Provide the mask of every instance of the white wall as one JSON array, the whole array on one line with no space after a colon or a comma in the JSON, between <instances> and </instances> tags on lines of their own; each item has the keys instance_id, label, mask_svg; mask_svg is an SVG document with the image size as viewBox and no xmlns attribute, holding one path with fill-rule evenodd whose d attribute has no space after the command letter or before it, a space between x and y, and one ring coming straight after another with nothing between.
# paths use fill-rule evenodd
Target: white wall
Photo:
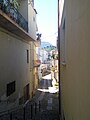
<instances>
[{"instance_id":1,"label":"white wall","mask_svg":"<svg viewBox=\"0 0 90 120\"><path fill-rule=\"evenodd\" d=\"M27 22L28 20L28 0L21 0L20 2L19 11L23 17L24 17Z\"/></svg>"},{"instance_id":2,"label":"white wall","mask_svg":"<svg viewBox=\"0 0 90 120\"><path fill-rule=\"evenodd\" d=\"M31 3L30 5L28 1L28 31L31 37L35 40L36 40L36 14L33 7L32 8Z\"/></svg>"},{"instance_id":3,"label":"white wall","mask_svg":"<svg viewBox=\"0 0 90 120\"><path fill-rule=\"evenodd\" d=\"M32 39L33 38L35 41L36 39L36 33L37 29L36 18L36 13L32 4L33 3L29 1L31 0L21 0L20 3L19 11L21 14L25 19L28 23L28 32Z\"/></svg>"},{"instance_id":4,"label":"white wall","mask_svg":"<svg viewBox=\"0 0 90 120\"><path fill-rule=\"evenodd\" d=\"M41 49L42 62L43 64L46 60L47 61L48 56L48 52L45 50Z\"/></svg>"},{"instance_id":5,"label":"white wall","mask_svg":"<svg viewBox=\"0 0 90 120\"><path fill-rule=\"evenodd\" d=\"M16 88L15 92L11 95L9 96L13 99L17 99L15 98L22 97L23 95L23 89L30 81L29 68L30 70L29 62L27 65L27 50L30 50L30 48L29 44L26 43L21 41L21 39L20 39L15 36L13 36L3 32L2 33L0 29L0 94L1 98L7 99L6 98L6 85L11 82L14 81L16 81Z\"/></svg>"}]
</instances>

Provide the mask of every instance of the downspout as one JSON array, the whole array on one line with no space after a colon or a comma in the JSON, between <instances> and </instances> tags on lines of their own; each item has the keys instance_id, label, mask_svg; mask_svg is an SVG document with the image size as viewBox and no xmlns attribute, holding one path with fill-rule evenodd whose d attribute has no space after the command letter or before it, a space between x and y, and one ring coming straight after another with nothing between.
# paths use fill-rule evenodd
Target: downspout
<instances>
[{"instance_id":1,"label":"downspout","mask_svg":"<svg viewBox=\"0 0 90 120\"><path fill-rule=\"evenodd\" d=\"M60 1L61 0L58 0L58 72L59 86L59 114L61 119L61 85L60 72L60 3L59 5Z\"/></svg>"}]
</instances>

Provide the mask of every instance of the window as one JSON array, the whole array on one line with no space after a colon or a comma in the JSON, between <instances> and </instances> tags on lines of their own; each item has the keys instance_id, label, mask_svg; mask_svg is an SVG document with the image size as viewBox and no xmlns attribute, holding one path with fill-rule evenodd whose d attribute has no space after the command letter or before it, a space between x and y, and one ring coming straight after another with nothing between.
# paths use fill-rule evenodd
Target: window
<instances>
[{"instance_id":1,"label":"window","mask_svg":"<svg viewBox=\"0 0 90 120\"><path fill-rule=\"evenodd\" d=\"M8 84L7 85L7 97L11 95L11 94L15 92L15 88L16 84L15 86L15 81L12 82Z\"/></svg>"},{"instance_id":2,"label":"window","mask_svg":"<svg viewBox=\"0 0 90 120\"><path fill-rule=\"evenodd\" d=\"M27 63L29 63L29 50L27 50Z\"/></svg>"}]
</instances>

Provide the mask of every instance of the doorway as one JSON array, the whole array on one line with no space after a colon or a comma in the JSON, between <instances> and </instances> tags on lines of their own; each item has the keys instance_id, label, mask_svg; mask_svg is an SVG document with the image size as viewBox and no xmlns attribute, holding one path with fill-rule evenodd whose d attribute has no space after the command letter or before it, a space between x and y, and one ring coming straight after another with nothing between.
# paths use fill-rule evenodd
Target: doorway
<instances>
[{"instance_id":1,"label":"doorway","mask_svg":"<svg viewBox=\"0 0 90 120\"><path fill-rule=\"evenodd\" d=\"M24 88L24 102L25 102L30 98L29 91L29 84L27 84Z\"/></svg>"}]
</instances>

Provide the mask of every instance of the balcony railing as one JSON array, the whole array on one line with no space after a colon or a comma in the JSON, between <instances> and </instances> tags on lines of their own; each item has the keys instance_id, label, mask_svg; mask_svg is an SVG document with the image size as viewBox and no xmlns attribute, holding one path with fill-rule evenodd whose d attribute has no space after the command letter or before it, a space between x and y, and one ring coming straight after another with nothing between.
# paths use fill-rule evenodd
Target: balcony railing
<instances>
[{"instance_id":1,"label":"balcony railing","mask_svg":"<svg viewBox=\"0 0 90 120\"><path fill-rule=\"evenodd\" d=\"M39 60L34 60L34 67L39 67L41 63L41 61Z\"/></svg>"},{"instance_id":2,"label":"balcony railing","mask_svg":"<svg viewBox=\"0 0 90 120\"><path fill-rule=\"evenodd\" d=\"M5 13L13 20L21 27L27 32L28 32L28 23L24 18L14 6L7 0L0 0L0 9Z\"/></svg>"},{"instance_id":3,"label":"balcony railing","mask_svg":"<svg viewBox=\"0 0 90 120\"><path fill-rule=\"evenodd\" d=\"M41 111L41 101L36 101L32 99L32 101L29 101L29 105L28 103L17 107L15 108L10 109L2 112L0 112L0 120L28 120L26 119L31 120L35 117L35 115L39 114L37 113Z\"/></svg>"}]
</instances>

